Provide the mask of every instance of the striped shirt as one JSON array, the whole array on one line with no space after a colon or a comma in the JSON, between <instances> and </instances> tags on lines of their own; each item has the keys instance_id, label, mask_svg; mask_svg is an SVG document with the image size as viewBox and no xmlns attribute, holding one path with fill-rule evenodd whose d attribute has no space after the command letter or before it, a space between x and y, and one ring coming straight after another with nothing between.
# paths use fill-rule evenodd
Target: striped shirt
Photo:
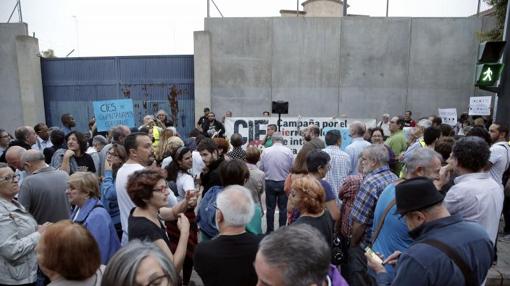
<instances>
[{"instance_id":1,"label":"striped shirt","mask_svg":"<svg viewBox=\"0 0 510 286\"><path fill-rule=\"evenodd\" d=\"M325 180L330 184L333 189L336 195L337 194L345 178L350 174L351 170L351 161L349 155L343 151L337 146L331 145L326 147L323 151L329 154L330 158L331 158L330 163L331 168L326 175Z\"/></svg>"}]
</instances>

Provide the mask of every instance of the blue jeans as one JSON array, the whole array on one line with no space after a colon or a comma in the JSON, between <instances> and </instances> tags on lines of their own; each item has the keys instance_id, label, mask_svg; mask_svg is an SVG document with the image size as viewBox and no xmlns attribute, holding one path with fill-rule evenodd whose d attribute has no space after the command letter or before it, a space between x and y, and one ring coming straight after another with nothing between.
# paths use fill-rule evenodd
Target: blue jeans
<instances>
[{"instance_id":1,"label":"blue jeans","mask_svg":"<svg viewBox=\"0 0 510 286\"><path fill-rule=\"evenodd\" d=\"M284 181L277 181L265 180L266 188L266 203L267 211L266 215L267 227L267 233L274 231L274 214L276 206L278 204L279 214L279 227L286 225L287 217L287 201L288 199L284 191Z\"/></svg>"}]
</instances>

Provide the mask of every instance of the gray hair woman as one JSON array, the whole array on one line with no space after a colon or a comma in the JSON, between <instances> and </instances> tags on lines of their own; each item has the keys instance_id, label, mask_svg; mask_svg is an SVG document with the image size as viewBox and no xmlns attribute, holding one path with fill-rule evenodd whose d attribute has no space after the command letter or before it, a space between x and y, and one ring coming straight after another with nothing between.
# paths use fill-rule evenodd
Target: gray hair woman
<instances>
[{"instance_id":1,"label":"gray hair woman","mask_svg":"<svg viewBox=\"0 0 510 286\"><path fill-rule=\"evenodd\" d=\"M6 163L0 163L0 266L0 285L21 285L35 283L37 275L37 263L35 249L41 235L46 230L46 225L38 226L34 218L27 212L23 206L14 199L15 195L19 192L18 181L19 178Z\"/></svg>"},{"instance_id":2,"label":"gray hair woman","mask_svg":"<svg viewBox=\"0 0 510 286\"><path fill-rule=\"evenodd\" d=\"M139 240L133 240L114 255L107 266L102 279L102 286L119 285L129 286L140 285L179 285L179 278L173 263L169 260L168 256L163 253L160 248L153 243L149 242L143 242Z\"/></svg>"}]
</instances>

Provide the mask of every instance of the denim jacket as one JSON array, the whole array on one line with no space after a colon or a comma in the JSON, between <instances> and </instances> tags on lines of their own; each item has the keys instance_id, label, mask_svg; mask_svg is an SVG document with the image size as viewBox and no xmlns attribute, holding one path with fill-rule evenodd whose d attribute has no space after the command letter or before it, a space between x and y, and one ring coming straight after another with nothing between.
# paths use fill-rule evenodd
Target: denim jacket
<instances>
[{"instance_id":1,"label":"denim jacket","mask_svg":"<svg viewBox=\"0 0 510 286\"><path fill-rule=\"evenodd\" d=\"M37 230L38 226L34 218L27 212L23 206L16 201L10 202L0 197L0 284L16 285L19 284L28 284L36 281L37 269L37 265L35 248L40 238L40 234Z\"/></svg>"},{"instance_id":2,"label":"denim jacket","mask_svg":"<svg viewBox=\"0 0 510 286\"><path fill-rule=\"evenodd\" d=\"M115 182L113 179L112 170L104 170L104 176L103 181L101 185L101 201L103 206L110 215L113 225L120 224L120 212L117 199L117 195L115 187Z\"/></svg>"},{"instance_id":3,"label":"denim jacket","mask_svg":"<svg viewBox=\"0 0 510 286\"><path fill-rule=\"evenodd\" d=\"M216 210L216 199L218 194L223 191L223 187L219 186L212 186L207 192L202 199L198 208L197 223L202 233L206 235L210 239L211 239L219 234L219 232L216 226L215 218Z\"/></svg>"},{"instance_id":4,"label":"denim jacket","mask_svg":"<svg viewBox=\"0 0 510 286\"><path fill-rule=\"evenodd\" d=\"M112 223L110 216L104 208L99 200L95 198L89 198L81 207L79 213L77 214L79 208L75 208L71 216L72 220L77 223L81 223L94 237L99 247L101 259L101 264L107 265L108 261L116 252L120 247L120 243L115 229Z\"/></svg>"}]
</instances>

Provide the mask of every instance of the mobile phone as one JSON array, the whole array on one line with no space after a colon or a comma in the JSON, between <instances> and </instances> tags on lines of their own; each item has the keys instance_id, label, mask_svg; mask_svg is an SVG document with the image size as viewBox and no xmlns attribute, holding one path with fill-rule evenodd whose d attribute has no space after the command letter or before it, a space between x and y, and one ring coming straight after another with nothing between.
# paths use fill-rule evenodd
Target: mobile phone
<instances>
[{"instance_id":1,"label":"mobile phone","mask_svg":"<svg viewBox=\"0 0 510 286\"><path fill-rule=\"evenodd\" d=\"M379 263L383 265L383 261L371 248L367 246L365 249L365 253L375 260Z\"/></svg>"}]
</instances>

